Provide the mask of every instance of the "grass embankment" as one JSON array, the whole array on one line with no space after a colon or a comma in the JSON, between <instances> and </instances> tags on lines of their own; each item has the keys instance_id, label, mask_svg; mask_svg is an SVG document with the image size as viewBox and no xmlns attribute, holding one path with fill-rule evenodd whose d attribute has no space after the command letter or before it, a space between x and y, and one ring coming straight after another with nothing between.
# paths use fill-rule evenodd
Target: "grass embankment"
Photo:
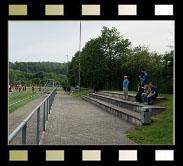
<instances>
[{"instance_id":1,"label":"grass embankment","mask_svg":"<svg viewBox=\"0 0 183 166\"><path fill-rule=\"evenodd\" d=\"M83 88L82 89L81 87L80 92L79 91L75 92L72 93L72 96L77 97L79 97L83 95L86 95L93 92L93 89Z\"/></svg>"},{"instance_id":2,"label":"grass embankment","mask_svg":"<svg viewBox=\"0 0 183 166\"><path fill-rule=\"evenodd\" d=\"M34 94L33 92L32 94L32 89L28 87L26 91L21 90L21 91L20 93L17 89L17 91L13 89L12 95L10 92L9 95L9 114L13 112L19 108L34 100L38 98L39 96L38 88L35 88Z\"/></svg>"},{"instance_id":3,"label":"grass embankment","mask_svg":"<svg viewBox=\"0 0 183 166\"><path fill-rule=\"evenodd\" d=\"M171 94L159 94L160 97L164 97L167 98L167 101L163 101L157 104L155 104L163 107L167 107L167 110L156 115L152 117L152 121L151 125L145 125L141 127L136 127L126 133L129 138L134 140L136 143L141 144L173 144L173 95Z\"/></svg>"}]
</instances>

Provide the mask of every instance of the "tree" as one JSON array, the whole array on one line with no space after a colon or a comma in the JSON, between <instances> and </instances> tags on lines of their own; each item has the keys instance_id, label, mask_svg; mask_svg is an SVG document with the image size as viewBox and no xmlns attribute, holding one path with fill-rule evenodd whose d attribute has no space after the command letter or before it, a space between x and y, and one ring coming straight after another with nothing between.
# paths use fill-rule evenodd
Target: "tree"
<instances>
[{"instance_id":1,"label":"tree","mask_svg":"<svg viewBox=\"0 0 183 166\"><path fill-rule=\"evenodd\" d=\"M126 56L130 51L130 46L131 44L128 39L123 39L123 38L117 30L117 29L113 27L112 29L106 28L108 27L103 27L102 31L100 32L102 33L100 37L99 38L101 44L101 48L104 56L105 56L106 62L108 69L108 79L109 89L113 88L112 87L112 79L115 78L115 73L114 75L115 68L120 67L115 65L119 65L122 63L115 63L119 60L122 60L122 56Z\"/></svg>"},{"instance_id":2,"label":"tree","mask_svg":"<svg viewBox=\"0 0 183 166\"><path fill-rule=\"evenodd\" d=\"M97 87L100 89L102 89L105 83L107 72L107 68L105 60L105 57L101 49L101 44L99 39L97 37L96 39L92 39L86 43L86 44L82 51L80 60L81 62L82 84L86 86L86 87L90 87L92 88Z\"/></svg>"},{"instance_id":3,"label":"tree","mask_svg":"<svg viewBox=\"0 0 183 166\"><path fill-rule=\"evenodd\" d=\"M72 60L68 65L69 70L68 73L69 83L71 86L75 86L78 85L78 77L79 63L79 52L76 52L72 59Z\"/></svg>"},{"instance_id":4,"label":"tree","mask_svg":"<svg viewBox=\"0 0 183 166\"><path fill-rule=\"evenodd\" d=\"M35 82L37 84L42 84L46 83L48 79L55 79L55 80L60 82L60 84L62 80L65 79L66 75L66 64L64 63L46 62L14 62L16 63L9 62L9 82L13 84L14 85L21 81L22 84L26 84L29 85Z\"/></svg>"}]
</instances>

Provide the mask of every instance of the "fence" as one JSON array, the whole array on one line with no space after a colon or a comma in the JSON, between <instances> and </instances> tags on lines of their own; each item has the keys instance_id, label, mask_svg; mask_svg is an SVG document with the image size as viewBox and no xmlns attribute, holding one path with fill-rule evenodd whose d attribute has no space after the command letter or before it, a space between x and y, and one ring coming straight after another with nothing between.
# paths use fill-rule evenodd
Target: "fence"
<instances>
[{"instance_id":1,"label":"fence","mask_svg":"<svg viewBox=\"0 0 183 166\"><path fill-rule=\"evenodd\" d=\"M22 132L22 144L26 144L26 134L27 136L26 130L28 121L33 117L33 115L37 113L37 119L36 136L36 144L39 144L40 138L39 134L40 126L40 108L43 104L43 131L45 131L45 124L48 119L48 114L50 114L51 107L56 94L57 88L55 88L40 104L25 118L20 124L9 136L9 144L11 143L21 130ZM45 114L46 110L47 112L45 116Z\"/></svg>"}]
</instances>

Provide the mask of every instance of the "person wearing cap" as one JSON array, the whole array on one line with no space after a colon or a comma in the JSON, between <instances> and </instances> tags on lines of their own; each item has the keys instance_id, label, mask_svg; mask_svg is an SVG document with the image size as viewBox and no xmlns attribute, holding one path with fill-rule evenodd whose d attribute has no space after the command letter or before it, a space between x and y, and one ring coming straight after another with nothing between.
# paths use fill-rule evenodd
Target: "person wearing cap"
<instances>
[{"instance_id":1,"label":"person wearing cap","mask_svg":"<svg viewBox=\"0 0 183 166\"><path fill-rule=\"evenodd\" d=\"M124 96L124 100L127 100L128 98L128 91L129 79L128 81L127 76L124 76L123 87Z\"/></svg>"}]
</instances>

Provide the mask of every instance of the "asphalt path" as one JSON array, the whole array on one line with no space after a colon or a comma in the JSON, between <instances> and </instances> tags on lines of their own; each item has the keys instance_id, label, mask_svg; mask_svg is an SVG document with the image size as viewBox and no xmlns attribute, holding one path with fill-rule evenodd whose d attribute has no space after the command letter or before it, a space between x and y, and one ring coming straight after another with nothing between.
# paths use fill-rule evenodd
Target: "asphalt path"
<instances>
[{"instance_id":1,"label":"asphalt path","mask_svg":"<svg viewBox=\"0 0 183 166\"><path fill-rule=\"evenodd\" d=\"M133 128L134 126L126 121L121 119L118 117L82 99L78 97L73 97L62 92L58 92L56 96L54 101L46 128L46 130L42 136L41 144L46 145L124 145L135 144L135 142L131 140L126 136L125 132Z\"/></svg>"}]
</instances>

